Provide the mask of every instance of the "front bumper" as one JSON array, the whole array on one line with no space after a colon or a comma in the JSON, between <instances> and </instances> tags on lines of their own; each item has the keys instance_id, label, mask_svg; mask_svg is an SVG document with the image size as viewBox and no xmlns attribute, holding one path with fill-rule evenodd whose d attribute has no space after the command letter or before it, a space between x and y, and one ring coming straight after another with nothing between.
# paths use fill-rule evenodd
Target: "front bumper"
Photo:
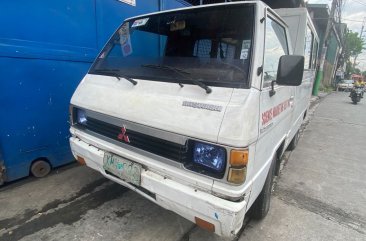
<instances>
[{"instance_id":1,"label":"front bumper","mask_svg":"<svg viewBox=\"0 0 366 241\"><path fill-rule=\"evenodd\" d=\"M244 219L247 203L245 200L238 202L234 202L223 199L188 185L178 182L151 170L144 166L141 175L141 188L134 186L120 179L106 173L103 168L103 159L105 151L87 143L76 137L71 137L70 142L72 151L75 157L80 156L85 159L86 165L98 171L107 178L124 186L138 193L164 208L174 212L195 223L195 217L202 219L214 225L216 234L226 237L234 237L240 229ZM114 150L115 154L123 156L123 153L118 153L121 151Z\"/></svg>"}]
</instances>

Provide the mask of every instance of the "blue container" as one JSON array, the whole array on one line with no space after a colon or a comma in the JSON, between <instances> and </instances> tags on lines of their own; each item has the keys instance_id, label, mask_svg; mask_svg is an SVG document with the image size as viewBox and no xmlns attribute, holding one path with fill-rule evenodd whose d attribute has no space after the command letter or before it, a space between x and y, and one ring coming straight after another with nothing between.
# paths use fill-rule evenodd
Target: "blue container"
<instances>
[{"instance_id":1,"label":"blue container","mask_svg":"<svg viewBox=\"0 0 366 241\"><path fill-rule=\"evenodd\" d=\"M95 57L108 39L125 18L136 15L167 9L187 6L187 2L180 0L136 0L136 7L117 0L17 0L1 0L0 6L0 60L0 184L4 181L11 181L29 175L31 165L35 160L42 159L47 160L53 168L73 161L68 141L69 135L68 110L71 96L80 81L86 73Z\"/></svg>"}]
</instances>

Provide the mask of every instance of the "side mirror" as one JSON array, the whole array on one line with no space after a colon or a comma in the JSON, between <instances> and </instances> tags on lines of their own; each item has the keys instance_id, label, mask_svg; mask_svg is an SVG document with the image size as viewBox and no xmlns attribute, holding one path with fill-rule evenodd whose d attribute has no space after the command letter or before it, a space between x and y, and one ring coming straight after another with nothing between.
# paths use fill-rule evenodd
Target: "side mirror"
<instances>
[{"instance_id":1,"label":"side mirror","mask_svg":"<svg viewBox=\"0 0 366 241\"><path fill-rule=\"evenodd\" d=\"M304 56L292 55L284 55L280 57L277 73L277 77L276 82L278 85L291 86L297 86L301 85L303 77L304 67Z\"/></svg>"}]
</instances>

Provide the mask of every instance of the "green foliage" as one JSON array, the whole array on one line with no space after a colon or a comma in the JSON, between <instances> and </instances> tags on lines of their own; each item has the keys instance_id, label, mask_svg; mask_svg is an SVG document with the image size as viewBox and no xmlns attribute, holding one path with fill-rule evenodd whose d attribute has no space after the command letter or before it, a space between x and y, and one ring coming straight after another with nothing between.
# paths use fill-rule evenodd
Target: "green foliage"
<instances>
[{"instance_id":1,"label":"green foliage","mask_svg":"<svg viewBox=\"0 0 366 241\"><path fill-rule=\"evenodd\" d=\"M345 48L345 56L347 60L350 57L354 57L361 53L362 51L362 50L366 49L364 46L365 44L364 40L358 36L358 33L354 32L352 32L351 30L346 33Z\"/></svg>"},{"instance_id":2,"label":"green foliage","mask_svg":"<svg viewBox=\"0 0 366 241\"><path fill-rule=\"evenodd\" d=\"M355 67L351 61L351 58L353 58L360 54L362 51L366 49L365 46L365 41L357 35L359 34L350 30L346 33L345 38L344 55L343 55L346 62L346 75L348 76L354 73L360 73L360 70L356 68Z\"/></svg>"}]
</instances>

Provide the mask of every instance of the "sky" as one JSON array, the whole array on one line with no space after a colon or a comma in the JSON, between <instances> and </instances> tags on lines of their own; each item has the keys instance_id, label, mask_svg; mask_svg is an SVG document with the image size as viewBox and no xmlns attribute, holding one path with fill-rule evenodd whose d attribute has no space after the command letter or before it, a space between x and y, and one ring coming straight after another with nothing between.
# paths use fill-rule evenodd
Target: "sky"
<instances>
[{"instance_id":1,"label":"sky","mask_svg":"<svg viewBox=\"0 0 366 241\"><path fill-rule=\"evenodd\" d=\"M342 13L342 22L347 24L348 28L355 32L356 32L360 33L363 19L366 17L366 0L343 0L345 3ZM361 71L366 71L366 50L365 50L358 57L356 61L360 63L355 67L361 69ZM326 3L329 5L329 9L330 9L332 1L333 0L309 0L308 3ZM366 23L365 25L363 35L363 37L366 41Z\"/></svg>"}]
</instances>

